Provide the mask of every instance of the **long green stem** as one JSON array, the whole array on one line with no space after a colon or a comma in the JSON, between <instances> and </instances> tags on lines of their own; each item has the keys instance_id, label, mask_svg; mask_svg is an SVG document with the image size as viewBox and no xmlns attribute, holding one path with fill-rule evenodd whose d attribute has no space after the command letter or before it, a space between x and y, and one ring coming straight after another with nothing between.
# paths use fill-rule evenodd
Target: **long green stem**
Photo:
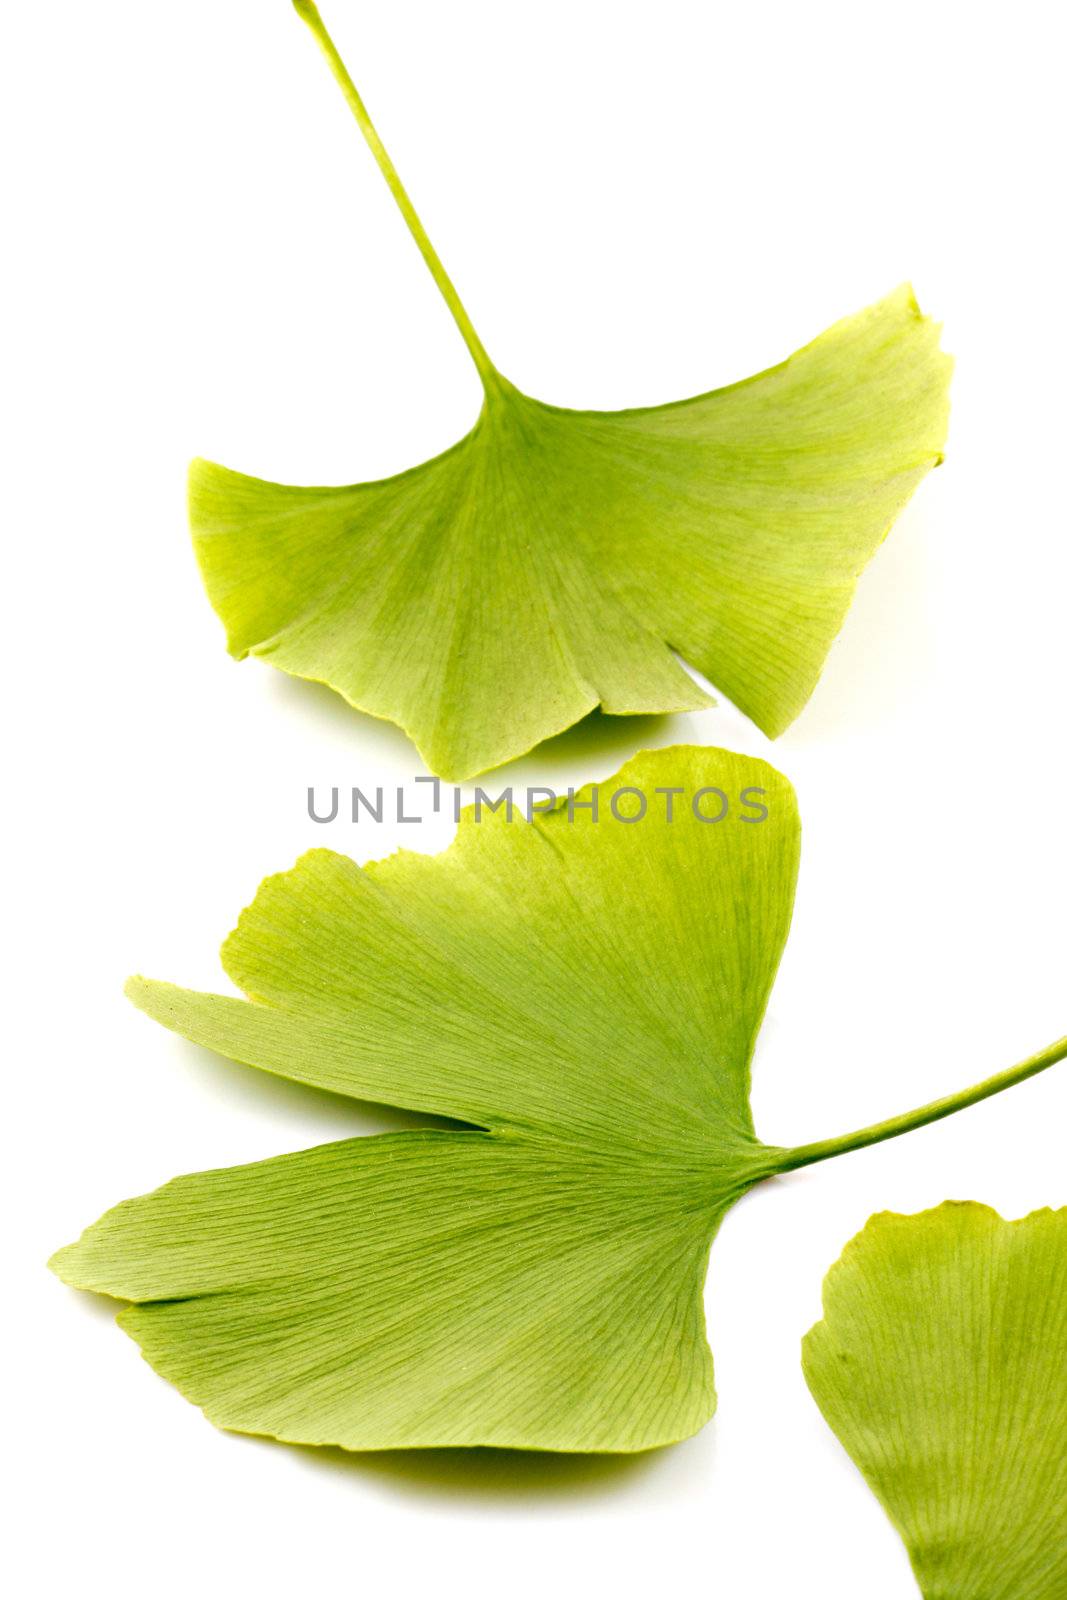
<instances>
[{"instance_id":1,"label":"long green stem","mask_svg":"<svg viewBox=\"0 0 1067 1600\"><path fill-rule=\"evenodd\" d=\"M953 1114L1019 1083L1067 1057L1067 1035L1034 1056L959 1093L930 1103L915 1110L855 1132L783 1151L775 1166L777 1171L789 1171L893 1138Z\"/></svg>"},{"instance_id":2,"label":"long green stem","mask_svg":"<svg viewBox=\"0 0 1067 1600\"><path fill-rule=\"evenodd\" d=\"M323 23L314 0L293 0L294 7L313 33L331 69L418 247L463 337L487 392L500 387L499 377L464 307L454 286L426 232L353 82Z\"/></svg>"}]
</instances>

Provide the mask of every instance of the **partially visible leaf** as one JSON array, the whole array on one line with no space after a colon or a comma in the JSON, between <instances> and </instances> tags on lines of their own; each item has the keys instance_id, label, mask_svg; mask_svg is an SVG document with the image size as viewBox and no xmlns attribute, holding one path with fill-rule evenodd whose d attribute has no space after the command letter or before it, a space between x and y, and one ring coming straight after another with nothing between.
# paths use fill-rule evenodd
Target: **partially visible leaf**
<instances>
[{"instance_id":1,"label":"partially visible leaf","mask_svg":"<svg viewBox=\"0 0 1067 1600\"><path fill-rule=\"evenodd\" d=\"M803 1340L804 1375L823 1414L877 1495L904 1540L925 1600L1064 1600L1067 1582L1067 1209L1039 1211L1011 1223L981 1204L949 1202L917 1216L877 1215L847 1247L824 1283L824 1317Z\"/></svg>"},{"instance_id":2,"label":"partially visible leaf","mask_svg":"<svg viewBox=\"0 0 1067 1600\"><path fill-rule=\"evenodd\" d=\"M138 1006L190 1039L268 1071L340 1093L453 1117L477 1127L356 1139L242 1168L187 1177L110 1212L52 1261L65 1281L136 1302L120 1316L154 1366L223 1426L294 1440L358 1448L485 1444L578 1451L647 1449L692 1434L714 1409L711 1361L703 1330L702 1287L709 1245L727 1208L759 1179L907 1131L1028 1076L1067 1054L1067 1040L972 1090L862 1132L790 1150L764 1145L754 1133L748 1099L750 1059L790 920L800 836L789 781L763 762L724 751L684 748L639 755L594 791L532 823L465 811L455 843L435 859L403 852L363 869L329 851L312 851L290 872L267 880L224 948L226 970L252 1000L207 995L137 978L129 989Z\"/></svg>"},{"instance_id":3,"label":"partially visible leaf","mask_svg":"<svg viewBox=\"0 0 1067 1600\"><path fill-rule=\"evenodd\" d=\"M671 652L684 656L773 737L787 727L809 698L863 568L924 473L939 461L946 431L950 363L907 285L758 377L676 404L618 412L568 411L530 399L495 372L311 3L296 4L314 30L479 368L486 394L474 429L448 452L392 479L340 488L297 488L266 482L199 460L190 471L193 540L205 584L235 656L260 655L291 674L328 683L354 706L403 726L432 770L459 780L505 762L599 707L612 714L683 711L710 703Z\"/></svg>"}]
</instances>

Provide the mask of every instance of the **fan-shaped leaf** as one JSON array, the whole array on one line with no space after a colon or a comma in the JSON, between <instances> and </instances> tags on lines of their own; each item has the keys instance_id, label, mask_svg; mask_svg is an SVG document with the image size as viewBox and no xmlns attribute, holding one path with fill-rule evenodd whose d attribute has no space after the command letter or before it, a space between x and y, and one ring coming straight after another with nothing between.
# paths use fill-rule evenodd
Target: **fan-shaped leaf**
<instances>
[{"instance_id":1,"label":"fan-shaped leaf","mask_svg":"<svg viewBox=\"0 0 1067 1600\"><path fill-rule=\"evenodd\" d=\"M390 479L339 488L298 488L257 480L199 460L191 469L190 506L195 549L208 594L226 627L231 654L262 656L289 673L327 683L356 707L403 726L432 770L458 780L500 764L600 707L614 714L683 711L710 703L673 654L685 657L774 737L806 703L849 604L857 577L945 441L950 364L908 288L834 327L779 366L741 383L675 404L620 412L567 411L526 397L495 372L312 5L298 0L297 8L314 29L477 364L486 392L474 429L447 453Z\"/></svg>"},{"instance_id":2,"label":"fan-shaped leaf","mask_svg":"<svg viewBox=\"0 0 1067 1600\"><path fill-rule=\"evenodd\" d=\"M225 968L252 1000L206 995L137 978L129 988L137 1004L174 1030L251 1065L341 1093L463 1119L476 1128L355 1139L239 1169L190 1176L113 1210L52 1261L66 1281L135 1302L120 1318L153 1365L224 1427L352 1448L476 1443L571 1450L635 1450L670 1442L698 1429L714 1405L701 1293L708 1248L725 1210L759 1179L906 1131L1038 1071L1067 1053L1067 1041L965 1094L847 1137L789 1150L764 1145L754 1133L748 1102L749 1061L789 923L800 832L789 782L763 762L722 751L683 748L640 755L610 781L532 823L466 811L455 843L436 859L403 853L364 869L322 850L265 883L224 948Z\"/></svg>"},{"instance_id":3,"label":"fan-shaped leaf","mask_svg":"<svg viewBox=\"0 0 1067 1600\"><path fill-rule=\"evenodd\" d=\"M948 1203L917 1216L877 1215L847 1247L824 1283L824 1317L804 1339L804 1372L825 1418L866 1477L905 1542L925 1600L1063 1600L1067 1587L1067 1209L1039 1211L1012 1223L976 1203Z\"/></svg>"}]
</instances>

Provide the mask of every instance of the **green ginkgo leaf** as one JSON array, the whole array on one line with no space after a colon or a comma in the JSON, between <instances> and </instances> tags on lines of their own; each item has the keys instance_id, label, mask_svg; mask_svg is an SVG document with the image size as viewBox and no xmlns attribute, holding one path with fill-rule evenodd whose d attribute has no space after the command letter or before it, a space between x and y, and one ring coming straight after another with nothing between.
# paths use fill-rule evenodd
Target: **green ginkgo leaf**
<instances>
[{"instance_id":1,"label":"green ginkgo leaf","mask_svg":"<svg viewBox=\"0 0 1067 1600\"><path fill-rule=\"evenodd\" d=\"M773 737L786 728L808 700L850 602L857 578L924 473L939 461L946 431L950 363L907 287L834 327L779 366L741 383L675 404L608 413L560 409L520 394L492 365L310 0L297 0L297 9L312 27L478 367L486 394L473 430L444 454L393 478L343 487L298 488L255 479L200 460L190 470L191 525L200 570L235 657L256 654L293 675L325 682L358 708L403 726L432 770L456 781L505 762L599 707L613 714L684 711L712 703L678 662L677 651Z\"/></svg>"},{"instance_id":2,"label":"green ginkgo leaf","mask_svg":"<svg viewBox=\"0 0 1067 1600\"><path fill-rule=\"evenodd\" d=\"M949 1202L917 1216L878 1215L852 1240L824 1282L824 1317L803 1340L804 1372L818 1405L902 1535L924 1600L1063 1600L1067 1593L1067 1209L1039 1211L1010 1222L982 1204Z\"/></svg>"},{"instance_id":3,"label":"green ginkgo leaf","mask_svg":"<svg viewBox=\"0 0 1067 1600\"><path fill-rule=\"evenodd\" d=\"M917 1127L1034 1073L1067 1054L1067 1040L977 1088L862 1132L790 1150L764 1145L754 1132L748 1097L751 1055L789 925L799 850L799 824L790 783L764 762L723 751L682 747L639 755L614 778L531 822L467 808L454 843L438 858L403 852L367 867L319 849L264 884L223 948L224 968L250 1001L135 979L128 990L139 1007L184 1036L252 1066L343 1094L463 1120L470 1128L361 1137L239 1168L181 1178L108 1213L51 1263L67 1282L134 1302L119 1318L153 1365L223 1427L350 1449L483 1444L574 1451L636 1451L691 1435L713 1412L712 1360L704 1336L702 1293L709 1245L727 1209L756 1181Z\"/></svg>"}]
</instances>

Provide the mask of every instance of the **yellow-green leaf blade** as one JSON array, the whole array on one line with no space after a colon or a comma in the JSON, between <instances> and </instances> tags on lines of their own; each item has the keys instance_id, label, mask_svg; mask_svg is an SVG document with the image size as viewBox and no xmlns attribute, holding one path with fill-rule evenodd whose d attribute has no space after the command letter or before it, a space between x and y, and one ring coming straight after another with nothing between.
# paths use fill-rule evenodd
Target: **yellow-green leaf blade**
<instances>
[{"instance_id":1,"label":"yellow-green leaf blade","mask_svg":"<svg viewBox=\"0 0 1067 1600\"><path fill-rule=\"evenodd\" d=\"M224 948L226 968L252 999L227 999L140 981L134 998L168 1026L252 1065L341 1092L481 1123L483 1129L361 1140L228 1172L195 1175L116 1209L52 1262L66 1280L137 1302L123 1317L153 1363L225 1427L364 1448L421 1443L490 1443L570 1450L644 1449L694 1430L711 1411L710 1363L698 1311L706 1252L726 1209L760 1179L898 1136L1031 1077L1067 1055L1067 1038L978 1085L877 1125L788 1150L759 1142L748 1106L749 1061L789 922L800 835L791 786L763 762L721 751L683 748L642 754L596 791L588 790L531 824L469 813L454 845L438 859L402 854L362 870L331 852L312 852L293 872L268 880Z\"/></svg>"},{"instance_id":2,"label":"yellow-green leaf blade","mask_svg":"<svg viewBox=\"0 0 1067 1600\"><path fill-rule=\"evenodd\" d=\"M789 925L800 848L795 796L787 780L762 761L718 750L681 747L639 755L597 788L594 819L590 791L533 823L468 808L455 843L436 858L403 852L365 869L330 851L313 851L288 873L267 879L223 949L227 971L253 1003L136 980L130 991L137 1004L176 1031L248 1063L340 1092L496 1127L521 1127L623 1147L701 1147L721 1134L751 1140L747 1068ZM640 821L621 820L643 803L647 812Z\"/></svg>"},{"instance_id":3,"label":"yellow-green leaf blade","mask_svg":"<svg viewBox=\"0 0 1067 1600\"><path fill-rule=\"evenodd\" d=\"M571 1451L638 1450L668 1443L698 1429L714 1409L710 1356L703 1331L702 1285L709 1239L723 1207L734 1197L664 1163L619 1165L528 1140L471 1133L406 1133L347 1141L249 1166L182 1178L110 1212L51 1263L65 1281L135 1301L119 1318L154 1367L221 1426L297 1442L363 1449L458 1445L494 1445Z\"/></svg>"},{"instance_id":4,"label":"yellow-green leaf blade","mask_svg":"<svg viewBox=\"0 0 1067 1600\"><path fill-rule=\"evenodd\" d=\"M863 1473L904 1539L925 1600L1061 1600L1067 1586L1067 1210L1040 1211L1010 1223L982 1205L948 1203L918 1216L876 1215L846 1249L824 1285L824 1317L804 1340L804 1374L825 1417Z\"/></svg>"},{"instance_id":5,"label":"yellow-green leaf blade","mask_svg":"<svg viewBox=\"0 0 1067 1600\"><path fill-rule=\"evenodd\" d=\"M770 734L780 733L806 703L850 601L856 579L923 474L939 460L947 426L948 360L938 350L937 333L905 287L862 314L839 324L779 366L739 384L678 404L616 413L567 411L532 400L501 380L489 390L477 426L449 452L394 478L342 488L301 489L249 478L206 462L194 463L190 483L191 524L201 574L235 655L260 654L287 672L330 684L355 706L405 727L432 770L458 780L503 763L600 706L616 714L695 709L708 702L671 653L688 658Z\"/></svg>"},{"instance_id":6,"label":"yellow-green leaf blade","mask_svg":"<svg viewBox=\"0 0 1067 1600\"><path fill-rule=\"evenodd\" d=\"M773 738L782 732L806 704L852 599L857 579L923 476L940 461L947 431L951 360L939 350L939 327L921 313L908 284L884 300L840 322L779 366L741 383L683 404L602 419L607 439L628 426L640 441L627 487L630 537L616 546L611 529L599 552L629 604Z\"/></svg>"}]
</instances>

